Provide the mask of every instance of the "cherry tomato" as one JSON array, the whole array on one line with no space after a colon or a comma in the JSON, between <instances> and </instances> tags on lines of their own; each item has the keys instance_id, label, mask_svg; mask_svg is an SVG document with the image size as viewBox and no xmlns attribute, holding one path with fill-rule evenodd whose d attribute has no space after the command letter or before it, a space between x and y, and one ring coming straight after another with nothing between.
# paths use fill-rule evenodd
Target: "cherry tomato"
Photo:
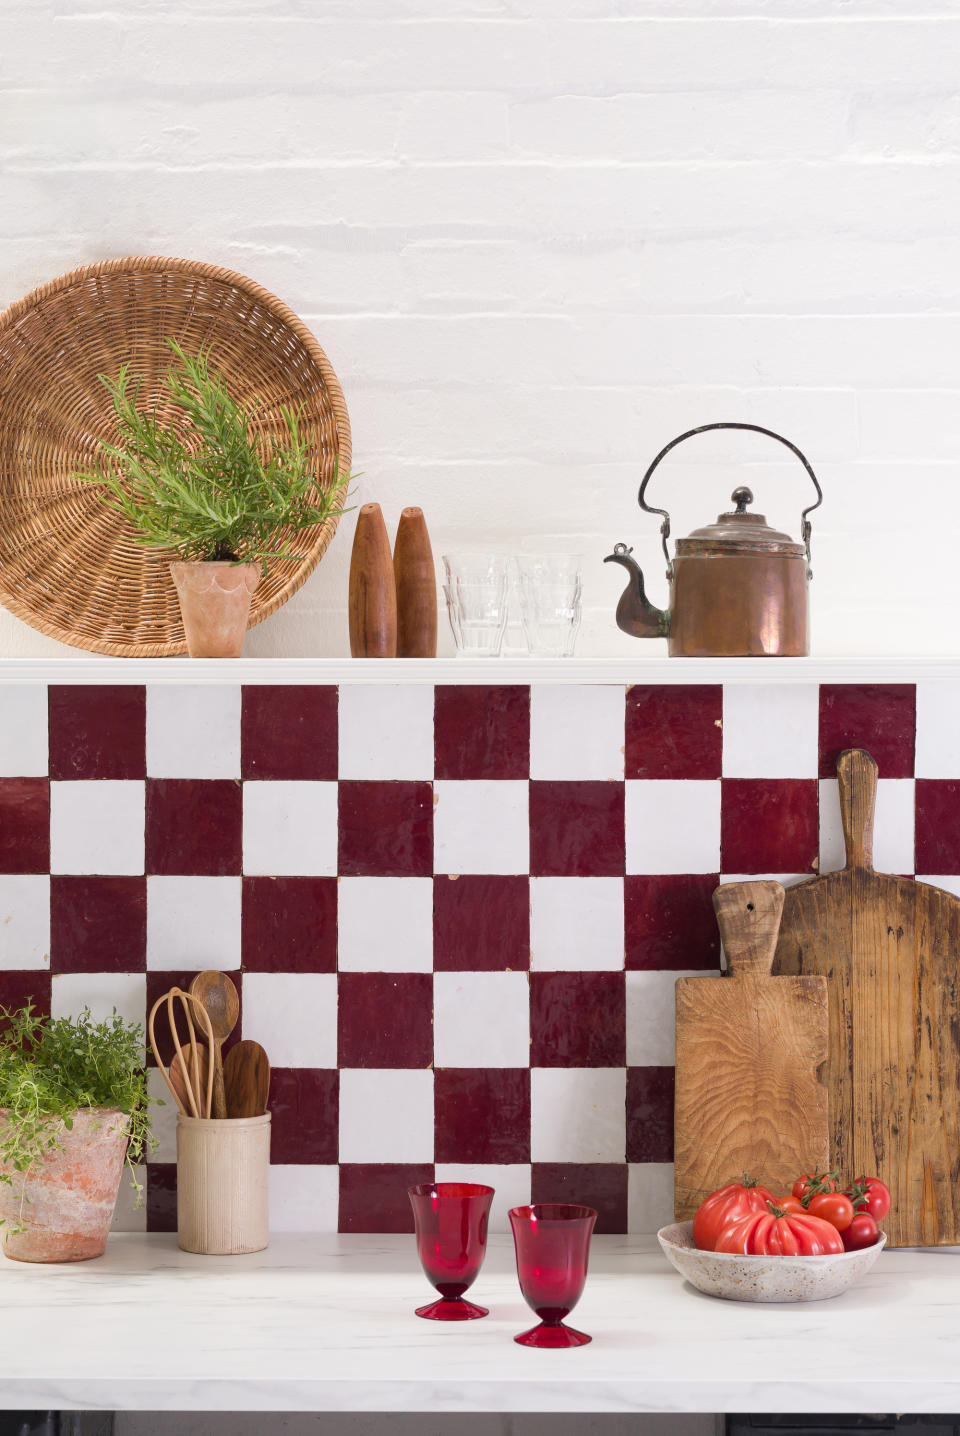
<instances>
[{"instance_id":1,"label":"cherry tomato","mask_svg":"<svg viewBox=\"0 0 960 1436\"><path fill-rule=\"evenodd\" d=\"M879 1237L879 1229L875 1220L868 1212L858 1212L842 1235L844 1249L848 1251L860 1250L874 1245Z\"/></svg>"},{"instance_id":2,"label":"cherry tomato","mask_svg":"<svg viewBox=\"0 0 960 1436\"><path fill-rule=\"evenodd\" d=\"M811 1215L819 1217L829 1222L840 1232L845 1231L850 1225L854 1217L854 1208L851 1199L842 1193L829 1192L814 1195L810 1200L807 1209Z\"/></svg>"},{"instance_id":3,"label":"cherry tomato","mask_svg":"<svg viewBox=\"0 0 960 1436\"><path fill-rule=\"evenodd\" d=\"M791 1194L783 1197L776 1198L776 1206L785 1212L802 1214L806 1211L801 1200Z\"/></svg>"},{"instance_id":4,"label":"cherry tomato","mask_svg":"<svg viewBox=\"0 0 960 1436\"><path fill-rule=\"evenodd\" d=\"M750 1255L805 1255L838 1254L844 1250L842 1237L830 1223L807 1213L785 1213L770 1202L768 1213L754 1212L734 1220L720 1232L715 1250Z\"/></svg>"},{"instance_id":5,"label":"cherry tomato","mask_svg":"<svg viewBox=\"0 0 960 1436\"><path fill-rule=\"evenodd\" d=\"M811 1191L818 1192L833 1192L839 1189L835 1174L814 1172L805 1174L796 1180L793 1187L793 1196L803 1201Z\"/></svg>"},{"instance_id":6,"label":"cherry tomato","mask_svg":"<svg viewBox=\"0 0 960 1436\"><path fill-rule=\"evenodd\" d=\"M859 1177L846 1190L846 1195L852 1199L856 1211L866 1211L879 1223L890 1212L891 1200L889 1189L878 1177Z\"/></svg>"},{"instance_id":7,"label":"cherry tomato","mask_svg":"<svg viewBox=\"0 0 960 1436\"><path fill-rule=\"evenodd\" d=\"M744 1177L743 1183L732 1183L711 1193L700 1206L694 1218L693 1235L695 1245L702 1250L715 1250L715 1242L722 1229L737 1217L744 1216L751 1212L767 1212L767 1202L773 1200L772 1194L749 1177Z\"/></svg>"}]
</instances>

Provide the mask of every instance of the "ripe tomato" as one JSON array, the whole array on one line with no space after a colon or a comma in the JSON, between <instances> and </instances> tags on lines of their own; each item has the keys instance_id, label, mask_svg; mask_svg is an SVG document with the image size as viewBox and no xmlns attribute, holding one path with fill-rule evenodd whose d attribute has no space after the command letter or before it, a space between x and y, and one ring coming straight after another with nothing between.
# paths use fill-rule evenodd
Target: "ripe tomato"
<instances>
[{"instance_id":1,"label":"ripe tomato","mask_svg":"<svg viewBox=\"0 0 960 1436\"><path fill-rule=\"evenodd\" d=\"M846 1190L846 1195L852 1199L855 1210L868 1212L878 1223L890 1212L891 1197L888 1187L877 1177L859 1177Z\"/></svg>"},{"instance_id":2,"label":"ripe tomato","mask_svg":"<svg viewBox=\"0 0 960 1436\"><path fill-rule=\"evenodd\" d=\"M736 1219L719 1234L715 1251L754 1255L805 1255L838 1254L844 1250L843 1240L837 1230L829 1222L808 1213L785 1213L771 1204L768 1213L753 1213Z\"/></svg>"},{"instance_id":3,"label":"ripe tomato","mask_svg":"<svg viewBox=\"0 0 960 1436\"><path fill-rule=\"evenodd\" d=\"M775 1203L782 1211L802 1214L806 1211L801 1200L792 1195L775 1198Z\"/></svg>"},{"instance_id":4,"label":"ripe tomato","mask_svg":"<svg viewBox=\"0 0 960 1436\"><path fill-rule=\"evenodd\" d=\"M772 1194L764 1187L760 1186L752 1179L745 1176L743 1182L730 1184L711 1193L701 1205L695 1216L693 1226L693 1236L695 1244L700 1250L715 1250L715 1243L720 1231L738 1217L754 1212L767 1212L767 1203L773 1200Z\"/></svg>"},{"instance_id":5,"label":"ripe tomato","mask_svg":"<svg viewBox=\"0 0 960 1436\"><path fill-rule=\"evenodd\" d=\"M879 1239L879 1229L875 1220L868 1212L858 1212L842 1235L844 1249L848 1251L860 1250L872 1246Z\"/></svg>"},{"instance_id":6,"label":"ripe tomato","mask_svg":"<svg viewBox=\"0 0 960 1436\"><path fill-rule=\"evenodd\" d=\"M854 1207L850 1198L842 1193L830 1192L815 1195L811 1198L807 1209L811 1215L819 1217L829 1222L840 1232L846 1231L854 1217Z\"/></svg>"},{"instance_id":7,"label":"ripe tomato","mask_svg":"<svg viewBox=\"0 0 960 1436\"><path fill-rule=\"evenodd\" d=\"M825 1173L816 1172L805 1174L796 1180L793 1187L793 1196L801 1200L805 1199L810 1192L833 1192L838 1190L838 1184L835 1173Z\"/></svg>"}]
</instances>

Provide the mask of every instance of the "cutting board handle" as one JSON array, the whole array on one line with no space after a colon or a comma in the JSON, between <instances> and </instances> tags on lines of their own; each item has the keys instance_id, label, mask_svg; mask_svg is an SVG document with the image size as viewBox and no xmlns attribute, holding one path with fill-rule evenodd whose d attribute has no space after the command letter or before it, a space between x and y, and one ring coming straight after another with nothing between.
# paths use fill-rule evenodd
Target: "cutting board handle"
<instances>
[{"instance_id":1,"label":"cutting board handle","mask_svg":"<svg viewBox=\"0 0 960 1436\"><path fill-rule=\"evenodd\" d=\"M873 871L873 841L878 767L872 756L864 750L854 749L841 752L837 764L841 815L846 851L846 867Z\"/></svg>"},{"instance_id":2,"label":"cutting board handle","mask_svg":"<svg viewBox=\"0 0 960 1436\"><path fill-rule=\"evenodd\" d=\"M757 881L721 885L714 892L713 903L717 918L729 976L770 976L777 942L785 895L784 889L778 881Z\"/></svg>"}]
</instances>

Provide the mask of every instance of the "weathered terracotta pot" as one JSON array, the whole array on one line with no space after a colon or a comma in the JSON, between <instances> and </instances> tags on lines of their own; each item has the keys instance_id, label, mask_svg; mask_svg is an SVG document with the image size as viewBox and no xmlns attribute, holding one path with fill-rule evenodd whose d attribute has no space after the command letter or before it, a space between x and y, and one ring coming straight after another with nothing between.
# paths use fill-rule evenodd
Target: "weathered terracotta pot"
<instances>
[{"instance_id":1,"label":"weathered terracotta pot","mask_svg":"<svg viewBox=\"0 0 960 1436\"><path fill-rule=\"evenodd\" d=\"M174 562L170 564L171 575L177 589L189 655L195 658L228 658L241 656L249 615L252 595L260 582L261 570L259 563L203 562Z\"/></svg>"},{"instance_id":2,"label":"weathered terracotta pot","mask_svg":"<svg viewBox=\"0 0 960 1436\"><path fill-rule=\"evenodd\" d=\"M103 1254L116 1201L127 1145L127 1115L115 1109L89 1108L75 1113L72 1129L61 1134L62 1150L49 1153L42 1166L27 1177L21 1211L22 1177L12 1171L13 1184L0 1183L0 1220L4 1254L11 1259L32 1262L71 1262L91 1259ZM21 1225L26 1229L16 1234L11 1229Z\"/></svg>"}]
</instances>

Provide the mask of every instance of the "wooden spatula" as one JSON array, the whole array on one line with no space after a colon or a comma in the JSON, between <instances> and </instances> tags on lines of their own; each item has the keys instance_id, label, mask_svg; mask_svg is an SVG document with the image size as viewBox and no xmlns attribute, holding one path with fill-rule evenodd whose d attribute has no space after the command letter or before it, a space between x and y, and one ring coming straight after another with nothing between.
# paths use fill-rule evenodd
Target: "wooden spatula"
<instances>
[{"instance_id":1,"label":"wooden spatula","mask_svg":"<svg viewBox=\"0 0 960 1436\"><path fill-rule=\"evenodd\" d=\"M776 1193L787 1192L799 1173L825 1165L828 1154L827 1090L817 1075L828 1054L827 982L821 977L771 977L771 968L785 892L777 882L755 881L718 887L713 899L728 966L726 977L677 979L676 993L675 1211L678 1219L691 1217L709 1192L748 1173Z\"/></svg>"},{"instance_id":2,"label":"wooden spatula","mask_svg":"<svg viewBox=\"0 0 960 1436\"><path fill-rule=\"evenodd\" d=\"M270 1064L264 1048L257 1042L250 1040L242 1040L231 1049L224 1060L223 1070L228 1118L262 1116L268 1108L270 1077Z\"/></svg>"},{"instance_id":3,"label":"wooden spatula","mask_svg":"<svg viewBox=\"0 0 960 1436\"><path fill-rule=\"evenodd\" d=\"M221 971L207 970L197 975L191 982L189 991L204 1007L209 1017L212 1033L213 1086L211 1117L219 1119L226 1118L227 1112L223 1074L222 1043L232 1033L239 1016L239 999L236 988L229 977Z\"/></svg>"}]
</instances>

